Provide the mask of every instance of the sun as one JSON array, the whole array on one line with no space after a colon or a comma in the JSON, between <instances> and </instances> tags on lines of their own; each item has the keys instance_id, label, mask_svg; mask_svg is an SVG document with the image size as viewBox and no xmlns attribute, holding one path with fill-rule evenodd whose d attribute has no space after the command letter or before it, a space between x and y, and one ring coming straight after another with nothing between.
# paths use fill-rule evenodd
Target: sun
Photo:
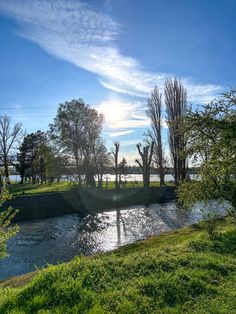
<instances>
[{"instance_id":1,"label":"sun","mask_svg":"<svg viewBox=\"0 0 236 314\"><path fill-rule=\"evenodd\" d=\"M98 107L98 111L103 114L105 119L105 123L109 124L113 124L118 122L126 118L127 112L126 107L125 109L125 104L117 100L114 100L110 101L104 102Z\"/></svg>"}]
</instances>

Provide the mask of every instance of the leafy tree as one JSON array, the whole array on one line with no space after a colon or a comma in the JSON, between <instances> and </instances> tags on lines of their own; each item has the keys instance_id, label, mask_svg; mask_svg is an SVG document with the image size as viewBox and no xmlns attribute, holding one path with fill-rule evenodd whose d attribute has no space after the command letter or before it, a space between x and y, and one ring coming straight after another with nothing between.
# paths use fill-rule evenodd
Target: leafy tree
<instances>
[{"instance_id":1,"label":"leafy tree","mask_svg":"<svg viewBox=\"0 0 236 314\"><path fill-rule=\"evenodd\" d=\"M54 151L50 146L43 144L41 150L43 158L45 165L45 178L50 180L48 181L53 183L56 178L58 182L59 181L64 169L63 162L63 160L59 157L61 156L57 156ZM42 150L43 148L43 152Z\"/></svg>"},{"instance_id":2,"label":"leafy tree","mask_svg":"<svg viewBox=\"0 0 236 314\"><path fill-rule=\"evenodd\" d=\"M37 132L29 134L28 135L24 137L23 141L19 149L19 153L17 155L17 159L18 163L15 164L15 165L17 169L20 173L21 178L21 182L23 182L25 176L26 177L31 178L33 184L36 183L37 177L40 176L40 169L39 171L37 156L39 155L39 151L42 144L47 142L46 141L46 136L44 132L38 131Z\"/></svg>"},{"instance_id":3,"label":"leafy tree","mask_svg":"<svg viewBox=\"0 0 236 314\"><path fill-rule=\"evenodd\" d=\"M11 197L6 187L1 188L0 197L0 259L2 259L7 256L6 246L6 242L17 233L18 229L18 226L10 226L10 224L15 215L16 215L17 211L14 211L10 206L7 210L2 210L2 207L5 202L11 198Z\"/></svg>"},{"instance_id":4,"label":"leafy tree","mask_svg":"<svg viewBox=\"0 0 236 314\"><path fill-rule=\"evenodd\" d=\"M97 141L96 142L93 148L93 154L95 167L98 180L98 187L101 188L102 188L103 182L103 176L107 168L111 166L112 162L111 161L110 155L107 151L106 147L102 139Z\"/></svg>"},{"instance_id":5,"label":"leafy tree","mask_svg":"<svg viewBox=\"0 0 236 314\"><path fill-rule=\"evenodd\" d=\"M187 132L188 136L188 144L185 151L186 156L192 157L192 163L200 167L198 180L191 182L186 182L181 185L178 190L179 197L184 204L191 205L198 200L204 200L206 203L209 199L222 198L231 202L235 210L236 208L236 91L235 89L221 95L222 97L195 111L190 110L182 123L181 127L183 132Z\"/></svg>"},{"instance_id":6,"label":"leafy tree","mask_svg":"<svg viewBox=\"0 0 236 314\"><path fill-rule=\"evenodd\" d=\"M29 154L27 154L27 142L26 138L28 137L25 137L22 143L19 148L19 152L17 154L17 161L14 165L16 169L19 173L21 178L20 184L23 184L24 179L26 174L27 168L28 170L31 166L31 162Z\"/></svg>"},{"instance_id":7,"label":"leafy tree","mask_svg":"<svg viewBox=\"0 0 236 314\"><path fill-rule=\"evenodd\" d=\"M59 153L62 158L66 157L72 173L75 171L80 185L82 185L82 175L85 174L85 182L87 186L94 186L94 177L96 170L94 163L94 147L96 146L96 142L101 140L100 134L102 130L103 116L89 106L81 99L77 100L73 100L59 105L56 118L54 119L54 123L50 125L50 135L51 139L57 147Z\"/></svg>"},{"instance_id":8,"label":"leafy tree","mask_svg":"<svg viewBox=\"0 0 236 314\"><path fill-rule=\"evenodd\" d=\"M33 170L34 168L34 173L39 180L40 180L41 184L49 179L50 182L53 182L56 178L59 182L61 176L63 173L63 164L61 159L58 155L57 157L55 150L51 147L49 142L47 141L46 137L47 136L43 133L36 132L39 137L37 143L37 147L35 147L34 156L32 164Z\"/></svg>"},{"instance_id":9,"label":"leafy tree","mask_svg":"<svg viewBox=\"0 0 236 314\"><path fill-rule=\"evenodd\" d=\"M128 171L128 164L125 158L123 157L121 161L118 165L119 179L119 186L121 185L122 181L122 174L123 176L127 175Z\"/></svg>"}]
</instances>

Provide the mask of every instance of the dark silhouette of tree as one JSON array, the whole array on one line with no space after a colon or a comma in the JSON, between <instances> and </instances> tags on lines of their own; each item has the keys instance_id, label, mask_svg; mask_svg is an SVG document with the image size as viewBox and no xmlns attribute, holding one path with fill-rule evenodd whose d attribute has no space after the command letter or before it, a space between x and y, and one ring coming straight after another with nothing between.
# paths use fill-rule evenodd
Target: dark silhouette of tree
<instances>
[{"instance_id":1,"label":"dark silhouette of tree","mask_svg":"<svg viewBox=\"0 0 236 314\"><path fill-rule=\"evenodd\" d=\"M140 161L137 159L135 160L138 164L142 171L143 179L143 183L144 187L149 187L150 185L150 174L152 158L153 156L154 142L152 142L151 145L150 145L143 147L143 150L141 150L141 144L137 144L137 148L140 156L141 157L141 161Z\"/></svg>"},{"instance_id":2,"label":"dark silhouette of tree","mask_svg":"<svg viewBox=\"0 0 236 314\"><path fill-rule=\"evenodd\" d=\"M119 186L121 186L122 182L122 174L124 177L127 173L128 169L128 165L126 159L123 157L121 162L118 164L119 180ZM124 184L123 185L124 187Z\"/></svg>"},{"instance_id":3,"label":"dark silhouette of tree","mask_svg":"<svg viewBox=\"0 0 236 314\"><path fill-rule=\"evenodd\" d=\"M118 159L120 144L118 143L114 143L115 149L116 150L112 152L112 153L114 157L114 163L115 179L115 188L118 189L119 189L119 179L118 181L119 171Z\"/></svg>"},{"instance_id":4,"label":"dark silhouette of tree","mask_svg":"<svg viewBox=\"0 0 236 314\"><path fill-rule=\"evenodd\" d=\"M37 132L26 135L23 140L19 148L19 152L17 154L17 162L12 163L20 175L21 179L20 183L23 183L24 179L30 179L34 183L40 180L41 184L42 184L48 180L52 183L56 178L58 181L63 173L63 164L59 156L57 156L53 148L51 147L49 142L45 133L38 130Z\"/></svg>"},{"instance_id":5,"label":"dark silhouette of tree","mask_svg":"<svg viewBox=\"0 0 236 314\"><path fill-rule=\"evenodd\" d=\"M159 90L155 87L151 94L151 96L148 100L148 107L146 111L146 113L150 120L151 124L151 129L147 131L149 132L147 133L148 141L155 143L154 144L154 150L153 154L155 163L159 171L160 181L160 186L164 186L164 175L165 177L164 166L165 162L163 154L162 131L162 96Z\"/></svg>"},{"instance_id":6,"label":"dark silhouette of tree","mask_svg":"<svg viewBox=\"0 0 236 314\"><path fill-rule=\"evenodd\" d=\"M175 183L178 184L186 179L186 175L187 161L182 155L184 150L186 146L186 134L180 131L179 126L183 118L186 114L187 110L187 92L182 83L175 78L173 79L167 79L165 83L165 94L166 114L166 118L168 126L169 132L169 142L170 150L173 162Z\"/></svg>"},{"instance_id":7,"label":"dark silhouette of tree","mask_svg":"<svg viewBox=\"0 0 236 314\"><path fill-rule=\"evenodd\" d=\"M28 153L28 144L27 137L25 137L22 143L19 148L19 152L17 154L17 161L14 165L16 169L19 173L21 178L20 184L22 184L26 175L26 171L30 168L31 168L31 157Z\"/></svg>"},{"instance_id":8,"label":"dark silhouette of tree","mask_svg":"<svg viewBox=\"0 0 236 314\"><path fill-rule=\"evenodd\" d=\"M44 144L46 145L46 136L44 132L38 131L33 133L32 133L25 136L21 145L19 149L19 153L17 155L17 161L19 162L14 164L16 168L19 172L21 177L21 184L25 178L29 178L34 185L37 181L37 177L43 178L44 164L43 157L40 157L39 152L41 145ZM39 162L39 157L41 159Z\"/></svg>"},{"instance_id":9,"label":"dark silhouette of tree","mask_svg":"<svg viewBox=\"0 0 236 314\"><path fill-rule=\"evenodd\" d=\"M11 151L14 147L14 146L19 140L22 134L22 128L20 123L14 124L16 125L11 126L11 119L9 116L5 115L4 116L0 116L0 159L3 164L4 170L4 176L7 183L9 183L10 182L9 177L9 156Z\"/></svg>"}]
</instances>

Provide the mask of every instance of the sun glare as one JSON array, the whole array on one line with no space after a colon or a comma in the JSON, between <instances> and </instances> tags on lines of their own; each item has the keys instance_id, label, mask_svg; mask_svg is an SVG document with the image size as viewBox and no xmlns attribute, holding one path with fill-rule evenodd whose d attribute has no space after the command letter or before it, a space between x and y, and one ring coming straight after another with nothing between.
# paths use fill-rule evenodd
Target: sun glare
<instances>
[{"instance_id":1,"label":"sun glare","mask_svg":"<svg viewBox=\"0 0 236 314\"><path fill-rule=\"evenodd\" d=\"M112 124L120 121L126 118L127 112L126 107L125 109L125 104L116 100L117 101L110 101L102 103L98 108L99 112L103 114L105 119L105 123L110 124Z\"/></svg>"}]
</instances>

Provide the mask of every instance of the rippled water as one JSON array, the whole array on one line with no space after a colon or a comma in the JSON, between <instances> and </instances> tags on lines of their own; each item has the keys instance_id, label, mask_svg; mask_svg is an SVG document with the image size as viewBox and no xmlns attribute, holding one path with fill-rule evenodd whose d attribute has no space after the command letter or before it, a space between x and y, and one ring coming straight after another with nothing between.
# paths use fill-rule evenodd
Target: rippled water
<instances>
[{"instance_id":1,"label":"rippled water","mask_svg":"<svg viewBox=\"0 0 236 314\"><path fill-rule=\"evenodd\" d=\"M153 235L199 221L202 217L200 207L196 207L191 213L186 213L175 205L175 203L166 203L164 204L152 204L149 208L142 206L134 206L123 209L119 209L100 213L94 216L88 216L82 219L76 214L67 215L45 219L36 220L19 223L20 229L19 233L12 239L8 242L8 251L10 256L0 262L0 279L32 271L49 263L55 264L59 262L68 261L76 255L81 254L87 255L114 249L122 245Z\"/></svg>"}]
</instances>

